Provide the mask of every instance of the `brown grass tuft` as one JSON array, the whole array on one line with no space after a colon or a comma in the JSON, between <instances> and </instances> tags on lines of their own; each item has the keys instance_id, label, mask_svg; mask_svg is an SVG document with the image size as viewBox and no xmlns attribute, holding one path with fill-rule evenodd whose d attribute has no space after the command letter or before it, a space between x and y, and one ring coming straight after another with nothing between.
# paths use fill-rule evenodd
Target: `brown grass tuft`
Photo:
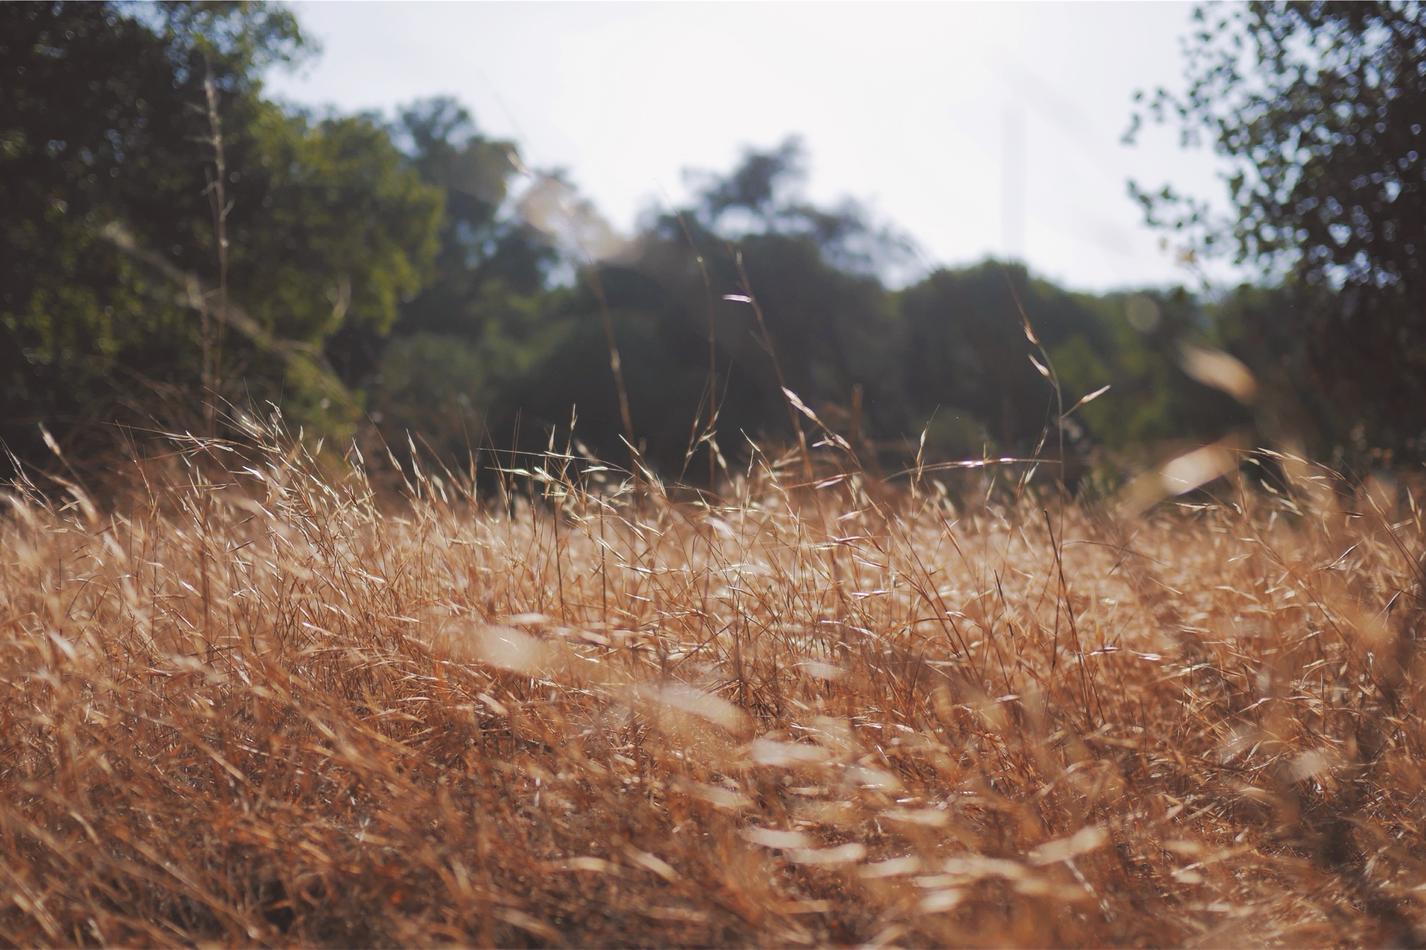
<instances>
[{"instance_id":1,"label":"brown grass tuft","mask_svg":"<svg viewBox=\"0 0 1426 950\"><path fill-rule=\"evenodd\" d=\"M1416 942L1426 937L1423 807L1422 515L1406 492L1346 491L1336 475L1299 465L1292 499L1235 498L1132 517L1029 500L957 505L942 491L895 492L855 474L804 485L800 468L765 462L729 485L720 503L672 502L655 483L554 455L508 480L488 504L460 479L418 472L400 500L378 500L359 465L333 478L290 442L255 452L192 441L173 465L146 468L131 499L102 511L74 484L63 498L15 485L0 522L0 938L19 945L156 943L713 945L834 943L1072 945Z\"/></svg>"}]
</instances>

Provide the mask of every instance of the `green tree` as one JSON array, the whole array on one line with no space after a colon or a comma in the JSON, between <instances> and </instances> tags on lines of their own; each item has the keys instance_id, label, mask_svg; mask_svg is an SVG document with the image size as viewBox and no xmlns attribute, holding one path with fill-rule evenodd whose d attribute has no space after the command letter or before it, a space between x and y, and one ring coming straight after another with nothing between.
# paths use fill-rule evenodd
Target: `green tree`
<instances>
[{"instance_id":1,"label":"green tree","mask_svg":"<svg viewBox=\"0 0 1426 950\"><path fill-rule=\"evenodd\" d=\"M1209 204L1166 187L1153 193L1134 185L1150 222L1178 232L1192 253L1229 253L1270 277L1302 286L1294 303L1321 303L1308 311L1279 311L1272 319L1291 320L1299 331L1295 352L1340 403L1351 399L1350 411L1367 430L1366 440L1426 453L1426 150L1426 6L1418 2L1317 3L1257 3L1201 7L1194 13L1198 26L1186 43L1186 90L1157 92L1134 118L1131 140L1144 121L1178 124L1186 145L1208 141L1225 162L1230 214L1217 218Z\"/></svg>"},{"instance_id":2,"label":"green tree","mask_svg":"<svg viewBox=\"0 0 1426 950\"><path fill-rule=\"evenodd\" d=\"M526 448L540 448L547 427L564 425L577 406L580 436L602 456L622 459L624 428L604 330L606 315L618 349L636 437L644 443L644 457L666 473L701 478L709 474L702 461L692 466L689 448L710 425L710 399L722 445L733 456L746 446L741 434L782 444L791 439L786 404L766 341L770 340L784 381L805 401L833 419L862 392L867 429L899 434L904 428L897 320L876 270L904 251L855 204L816 208L800 195L806 165L801 147L793 140L769 151L750 150L727 175L694 174L695 198L686 208L647 216L634 239L620 244L567 187L554 181L522 203L531 218L552 223L568 248L565 260L582 265L573 286L548 294L525 348L528 370L487 418L497 445L513 444L517 410ZM765 316L767 340L746 297L755 296ZM554 215L555 204L573 209Z\"/></svg>"},{"instance_id":3,"label":"green tree","mask_svg":"<svg viewBox=\"0 0 1426 950\"><path fill-rule=\"evenodd\" d=\"M876 222L867 210L849 199L831 207L817 207L803 196L808 158L800 141L794 137L769 150L749 149L727 175L689 174L697 195L690 208L652 218L641 241L635 266L659 280L685 303L676 319L682 328L689 373L708 378L693 367L703 362L710 317L715 344L716 397L722 430L782 440L790 437L779 379L831 421L865 426L869 436L893 437L904 432L906 404L900 361L901 327L880 275L906 264L912 251L909 240ZM859 421L848 416L853 407L866 409ZM763 316L765 330L747 297L754 299Z\"/></svg>"},{"instance_id":4,"label":"green tree","mask_svg":"<svg viewBox=\"0 0 1426 950\"><path fill-rule=\"evenodd\" d=\"M1076 297L1101 327L1096 346L1088 345L1088 337L1077 336L1050 351L1056 367L1073 397L1107 383L1112 390L1078 412L1098 442L1121 456L1162 456L1164 443L1184 443L1195 446L1218 438L1251 422L1246 407L1229 396L1192 378L1184 369L1186 347L1218 349L1224 346L1214 319L1215 310L1182 288L1146 289Z\"/></svg>"},{"instance_id":5,"label":"green tree","mask_svg":"<svg viewBox=\"0 0 1426 950\"><path fill-rule=\"evenodd\" d=\"M483 439L487 429L515 411L509 401L542 357L549 335L543 296L559 257L551 240L513 210L523 166L514 143L482 135L470 113L454 100L442 97L417 102L400 110L388 127L411 169L445 197L433 272L417 293L403 301L389 337L383 328L350 326L332 346L347 379L372 386L372 411L390 444L404 446L407 430L420 432L429 447L448 457L459 457Z\"/></svg>"},{"instance_id":6,"label":"green tree","mask_svg":"<svg viewBox=\"0 0 1426 950\"><path fill-rule=\"evenodd\" d=\"M204 382L233 400L281 398L303 424L350 433L358 400L332 373L322 347L338 328L350 323L390 326L399 300L420 288L433 250L441 196L419 182L378 122L367 118L291 115L262 97L262 70L301 55L306 47L294 17L280 6L233 3L155 5L56 2L0 5L0 290L0 357L6 407L2 438L23 453L32 443L37 421L72 438L129 410L143 418L202 401ZM211 346L217 370L199 372Z\"/></svg>"},{"instance_id":7,"label":"green tree","mask_svg":"<svg viewBox=\"0 0 1426 950\"><path fill-rule=\"evenodd\" d=\"M983 435L998 449L1009 452L1032 451L1047 426L1054 426L1056 406L1053 388L1031 360L1038 352L1025 333L1023 320L1028 317L1039 340L1051 350L1081 339L1089 354L1107 353L1113 342L1111 334L1082 301L1047 282L1033 278L1022 265L988 261L970 268L939 270L899 294L898 307L907 333L906 374L918 422L933 416L969 416L979 427L937 428L957 440L937 447L954 455L980 451L984 444L968 444L967 437ZM1110 380L1078 379L1066 381L1085 388L1063 394L1068 403ZM1076 360L1075 367L1088 377L1097 367L1097 361Z\"/></svg>"}]
</instances>

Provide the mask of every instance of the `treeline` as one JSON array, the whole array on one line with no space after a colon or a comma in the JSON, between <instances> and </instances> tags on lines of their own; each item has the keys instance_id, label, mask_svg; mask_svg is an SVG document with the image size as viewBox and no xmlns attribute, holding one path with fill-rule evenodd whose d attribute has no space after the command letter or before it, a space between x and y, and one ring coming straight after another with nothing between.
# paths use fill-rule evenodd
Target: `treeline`
<instances>
[{"instance_id":1,"label":"treeline","mask_svg":"<svg viewBox=\"0 0 1426 950\"><path fill-rule=\"evenodd\" d=\"M895 465L920 451L933 458L1030 453L1058 427L1082 464L1113 464L1237 431L1257 442L1293 441L1318 454L1386 448L1405 458L1422 454L1419 381L1382 380L1382 364L1334 351L1318 327L1339 324L1340 285L1287 278L1208 299L1181 289L1074 294L1002 261L937 271L896 290L884 278L909 267L909 243L852 202L821 208L802 197L804 155L795 140L769 151L750 151L726 174L698 173L689 206L648 214L632 237L617 236L559 172L527 169L516 144L487 136L457 102L433 98L390 115L313 113L276 103L263 92L263 72L311 52L294 16L280 7L225 3L149 6L112 3L0 4L0 438L21 461L44 456L42 426L80 459L114 442L115 422L221 430L230 423L203 405L280 406L288 421L337 445L382 439L400 452L412 441L454 462L483 447L540 449L578 413L574 434L596 454L623 460L629 438L665 474L709 478L717 447L730 462L754 442L787 443L794 421L784 387L849 441L868 465ZM1232 396L1201 371L1203 354L1224 351L1250 367L1255 379ZM1110 391L1064 415L1078 400L1109 385Z\"/></svg>"}]
</instances>

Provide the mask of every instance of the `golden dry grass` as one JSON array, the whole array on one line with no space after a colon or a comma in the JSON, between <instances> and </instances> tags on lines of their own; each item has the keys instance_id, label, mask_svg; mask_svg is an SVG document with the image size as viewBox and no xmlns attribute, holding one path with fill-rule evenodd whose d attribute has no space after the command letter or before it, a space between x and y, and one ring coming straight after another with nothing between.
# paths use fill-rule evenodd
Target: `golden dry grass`
<instances>
[{"instance_id":1,"label":"golden dry grass","mask_svg":"<svg viewBox=\"0 0 1426 950\"><path fill-rule=\"evenodd\" d=\"M0 524L0 939L16 944L875 944L1110 945L1373 944L1420 941L1426 933L1423 809L1422 516L1406 496L1343 487L1324 471L1297 466L1291 502L1229 488L1223 501L1132 518L1051 500L953 501L942 491L874 486L858 474L801 487L802 468L759 461L714 504L671 500L653 485L552 456L479 501L455 479L416 474L401 498L378 500L359 468L332 478L290 444L248 454L190 444L182 466L135 468L130 495L101 512L79 490L57 501L16 485Z\"/></svg>"}]
</instances>

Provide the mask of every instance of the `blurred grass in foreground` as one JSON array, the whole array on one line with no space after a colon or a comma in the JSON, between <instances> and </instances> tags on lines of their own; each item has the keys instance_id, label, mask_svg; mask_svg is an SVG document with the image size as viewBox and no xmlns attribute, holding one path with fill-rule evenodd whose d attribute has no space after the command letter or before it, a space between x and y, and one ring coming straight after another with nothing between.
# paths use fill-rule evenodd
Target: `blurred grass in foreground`
<instances>
[{"instance_id":1,"label":"blurred grass in foreground","mask_svg":"<svg viewBox=\"0 0 1426 950\"><path fill-rule=\"evenodd\" d=\"M478 500L467 479L412 469L401 498L377 497L359 460L333 478L290 439L253 427L265 449L180 439L168 460L133 463L129 496L101 512L76 485L60 500L22 482L11 486L0 541L0 941L22 945L155 943L801 945L830 943L1079 945L1412 943L1426 936L1422 811L1422 515L1411 496L1285 459L1291 495L1263 496L1229 480L1218 502L1162 506L1131 518L1101 506L946 492L922 477L893 489L854 470L807 475L799 460L760 456L713 501L674 500L659 484L556 451L502 476L497 492Z\"/></svg>"}]
</instances>

